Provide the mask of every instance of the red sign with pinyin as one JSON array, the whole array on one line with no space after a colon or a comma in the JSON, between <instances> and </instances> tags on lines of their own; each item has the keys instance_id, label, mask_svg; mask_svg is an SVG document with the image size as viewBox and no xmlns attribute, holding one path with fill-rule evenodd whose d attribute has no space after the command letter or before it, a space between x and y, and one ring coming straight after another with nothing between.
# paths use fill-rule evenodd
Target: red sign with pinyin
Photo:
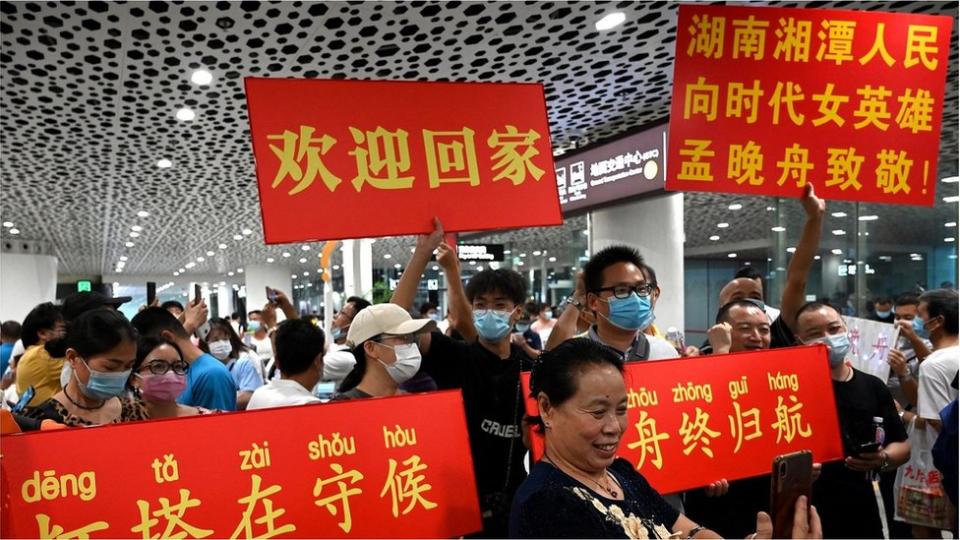
<instances>
[{"instance_id":1,"label":"red sign with pinyin","mask_svg":"<svg viewBox=\"0 0 960 540\"><path fill-rule=\"evenodd\" d=\"M942 116L953 18L942 16L854 11L684 4L679 8L666 189L796 197L808 181L814 183L819 197L840 200L933 206L934 202Z\"/></svg>"},{"instance_id":2,"label":"red sign with pinyin","mask_svg":"<svg viewBox=\"0 0 960 540\"><path fill-rule=\"evenodd\" d=\"M433 216L439 217L449 232L562 224L543 88L540 84L357 81L247 78L245 82L266 243L325 240L425 233L433 230Z\"/></svg>"}]
</instances>

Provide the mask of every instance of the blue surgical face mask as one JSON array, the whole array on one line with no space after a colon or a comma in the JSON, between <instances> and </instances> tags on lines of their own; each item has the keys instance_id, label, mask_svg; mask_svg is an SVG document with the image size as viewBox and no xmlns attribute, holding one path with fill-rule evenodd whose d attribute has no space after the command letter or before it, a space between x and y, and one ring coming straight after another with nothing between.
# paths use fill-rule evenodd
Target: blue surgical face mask
<instances>
[{"instance_id":1,"label":"blue surgical face mask","mask_svg":"<svg viewBox=\"0 0 960 540\"><path fill-rule=\"evenodd\" d=\"M912 324L914 332L917 336L923 339L928 339L929 335L924 322L918 315L912 320Z\"/></svg>"},{"instance_id":2,"label":"blue surgical face mask","mask_svg":"<svg viewBox=\"0 0 960 540\"><path fill-rule=\"evenodd\" d=\"M434 321L437 322L441 322L442 318L439 313L429 313L428 316L429 319Z\"/></svg>"},{"instance_id":3,"label":"blue surgical face mask","mask_svg":"<svg viewBox=\"0 0 960 540\"><path fill-rule=\"evenodd\" d=\"M875 312L878 317L882 318L886 318L890 316L891 312L890 310L882 311L877 310L876 312Z\"/></svg>"},{"instance_id":4,"label":"blue surgical face mask","mask_svg":"<svg viewBox=\"0 0 960 540\"><path fill-rule=\"evenodd\" d=\"M851 347L847 331L832 335L828 335L816 341L821 342L827 345L829 352L829 362L831 369L842 365Z\"/></svg>"},{"instance_id":5,"label":"blue surgical face mask","mask_svg":"<svg viewBox=\"0 0 960 540\"><path fill-rule=\"evenodd\" d=\"M251 332L255 332L259 330L261 325L260 326L260 321L254 320L250 320L252 321L248 321L248 330Z\"/></svg>"},{"instance_id":6,"label":"blue surgical face mask","mask_svg":"<svg viewBox=\"0 0 960 540\"><path fill-rule=\"evenodd\" d=\"M121 372L102 372L91 369L87 363L81 359L89 373L88 383L84 384L74 371L74 376L78 384L80 390L87 398L98 400L106 400L119 395L124 391L127 382L132 372L132 368Z\"/></svg>"},{"instance_id":7,"label":"blue surgical face mask","mask_svg":"<svg viewBox=\"0 0 960 540\"><path fill-rule=\"evenodd\" d=\"M475 326L481 338L489 342L497 342L504 338L510 331L510 312L505 311L487 310L474 310L473 315Z\"/></svg>"},{"instance_id":8,"label":"blue surgical face mask","mask_svg":"<svg viewBox=\"0 0 960 540\"><path fill-rule=\"evenodd\" d=\"M529 330L531 323L527 322L522 323L518 322L515 326L515 331L520 333L524 333L528 330Z\"/></svg>"},{"instance_id":9,"label":"blue surgical face mask","mask_svg":"<svg viewBox=\"0 0 960 540\"><path fill-rule=\"evenodd\" d=\"M652 324L655 318L651 305L649 296L641 297L635 292L631 292L630 296L624 299L613 297L605 301L609 303L610 316L601 315L616 327L631 331L644 330Z\"/></svg>"},{"instance_id":10,"label":"blue surgical face mask","mask_svg":"<svg viewBox=\"0 0 960 540\"><path fill-rule=\"evenodd\" d=\"M334 341L338 341L342 338L343 338L345 334L344 329L340 328L333 328L331 331L331 335Z\"/></svg>"}]
</instances>

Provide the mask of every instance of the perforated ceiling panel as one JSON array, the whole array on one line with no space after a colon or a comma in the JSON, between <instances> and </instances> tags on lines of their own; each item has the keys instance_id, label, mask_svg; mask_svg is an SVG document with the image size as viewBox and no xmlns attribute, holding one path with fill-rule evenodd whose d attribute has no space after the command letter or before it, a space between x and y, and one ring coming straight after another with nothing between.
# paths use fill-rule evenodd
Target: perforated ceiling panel
<instances>
[{"instance_id":1,"label":"perforated ceiling panel","mask_svg":"<svg viewBox=\"0 0 960 540\"><path fill-rule=\"evenodd\" d=\"M3 220L13 222L20 238L48 241L59 259L62 274L112 273L118 260L127 257L125 274L173 272L193 262L192 273L224 272L269 259L315 269L318 246L263 246L242 79L246 76L376 79L544 82L546 88L553 143L558 152L614 136L669 114L677 4L664 2L342 2L334 3L276 2L107 3L103 2L3 2L0 17L2 81L0 163ZM957 33L952 37L940 176L957 175ZM957 15L956 4L928 2L867 3L827 2L816 6ZM506 237L535 246L564 246L582 221L562 227ZM375 260L392 253L391 263L405 262L413 242L408 238L392 238L375 243ZM611 32L596 33L593 22L614 9L626 13L626 23ZM687 195L688 207L719 213L725 205L710 205L711 196ZM209 87L189 82L192 70L205 67L215 75ZM181 123L173 115L183 106L195 110L196 119ZM705 236L696 223L688 223L688 243ZM354 219L358 216L324 215L303 218L325 220ZM900 209L909 220L929 210ZM159 159L170 159L174 166L162 170L155 166ZM12 238L6 226L2 237Z\"/></svg>"}]
</instances>

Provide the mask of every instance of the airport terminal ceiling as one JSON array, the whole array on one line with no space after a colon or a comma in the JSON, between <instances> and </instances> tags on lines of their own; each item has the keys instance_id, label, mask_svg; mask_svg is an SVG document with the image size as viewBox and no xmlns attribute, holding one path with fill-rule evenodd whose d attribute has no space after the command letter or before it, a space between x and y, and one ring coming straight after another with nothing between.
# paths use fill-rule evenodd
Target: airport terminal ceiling
<instances>
[{"instance_id":1,"label":"airport terminal ceiling","mask_svg":"<svg viewBox=\"0 0 960 540\"><path fill-rule=\"evenodd\" d=\"M298 270L316 270L320 244L264 246L242 81L245 76L406 80L541 82L545 85L553 145L557 154L614 137L669 115L677 2L282 2L105 3L3 2L0 17L2 88L0 95L2 209L4 241L29 240L45 243L66 275L111 274L123 256L125 274L172 273L192 262L191 274L225 273L269 258ZM723 241L735 242L768 236L769 222L759 218L775 200L694 193L685 195L687 248L709 247L718 222L730 222ZM947 15L954 17L941 143L939 178L957 176L958 142L957 4L953 2L812 2L804 7L878 10ZM872 225L875 242L940 242L944 223L957 217L957 203L944 203L942 197L956 194L957 184L938 184L937 209L871 205L882 218ZM498 233L493 239L514 242L519 249L563 249L587 222L581 215L562 227ZM385 238L374 243L374 261L400 265L408 259L413 238ZM598 33L593 22L609 11L624 11L627 21L614 31ZM203 87L190 82L190 75L199 68L212 72L213 82ZM183 107L195 111L195 119L183 122L174 115ZM303 219L340 220L359 216L315 215ZM798 2L764 2L772 6L797 7ZM731 218L729 204L743 204ZM158 168L159 160L170 160L171 167Z\"/></svg>"}]
</instances>

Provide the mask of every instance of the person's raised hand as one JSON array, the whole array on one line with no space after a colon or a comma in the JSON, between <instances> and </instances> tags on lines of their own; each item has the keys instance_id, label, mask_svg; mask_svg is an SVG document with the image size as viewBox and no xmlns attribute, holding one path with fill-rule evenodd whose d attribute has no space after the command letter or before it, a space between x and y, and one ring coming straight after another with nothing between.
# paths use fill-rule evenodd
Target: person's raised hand
<instances>
[{"instance_id":1,"label":"person's raised hand","mask_svg":"<svg viewBox=\"0 0 960 540\"><path fill-rule=\"evenodd\" d=\"M713 349L713 354L723 354L728 353L732 344L732 328L730 324L724 322L712 326L708 331L708 339Z\"/></svg>"},{"instance_id":2,"label":"person's raised hand","mask_svg":"<svg viewBox=\"0 0 960 540\"><path fill-rule=\"evenodd\" d=\"M183 313L183 325L191 333L201 326L207 321L209 312L207 307L203 299L198 299L188 304Z\"/></svg>"},{"instance_id":3,"label":"person's raised hand","mask_svg":"<svg viewBox=\"0 0 960 540\"><path fill-rule=\"evenodd\" d=\"M707 497L717 497L722 496L727 494L729 490L729 483L725 478L707 485L705 489Z\"/></svg>"},{"instance_id":4,"label":"person's raised hand","mask_svg":"<svg viewBox=\"0 0 960 540\"><path fill-rule=\"evenodd\" d=\"M813 184L808 182L804 188L804 193L801 200L803 207L808 218L822 218L826 210L826 204L824 200L817 197L815 191Z\"/></svg>"},{"instance_id":5,"label":"person's raised hand","mask_svg":"<svg viewBox=\"0 0 960 540\"><path fill-rule=\"evenodd\" d=\"M445 242L441 242L437 248L437 262L444 270L446 272L450 273L459 268L459 260L455 249Z\"/></svg>"},{"instance_id":6,"label":"person's raised hand","mask_svg":"<svg viewBox=\"0 0 960 540\"><path fill-rule=\"evenodd\" d=\"M430 251L431 253L438 248L443 241L444 231L441 221L438 217L434 217L434 229L431 233L424 235L418 235L416 245L416 249L421 250L426 249Z\"/></svg>"}]
</instances>

